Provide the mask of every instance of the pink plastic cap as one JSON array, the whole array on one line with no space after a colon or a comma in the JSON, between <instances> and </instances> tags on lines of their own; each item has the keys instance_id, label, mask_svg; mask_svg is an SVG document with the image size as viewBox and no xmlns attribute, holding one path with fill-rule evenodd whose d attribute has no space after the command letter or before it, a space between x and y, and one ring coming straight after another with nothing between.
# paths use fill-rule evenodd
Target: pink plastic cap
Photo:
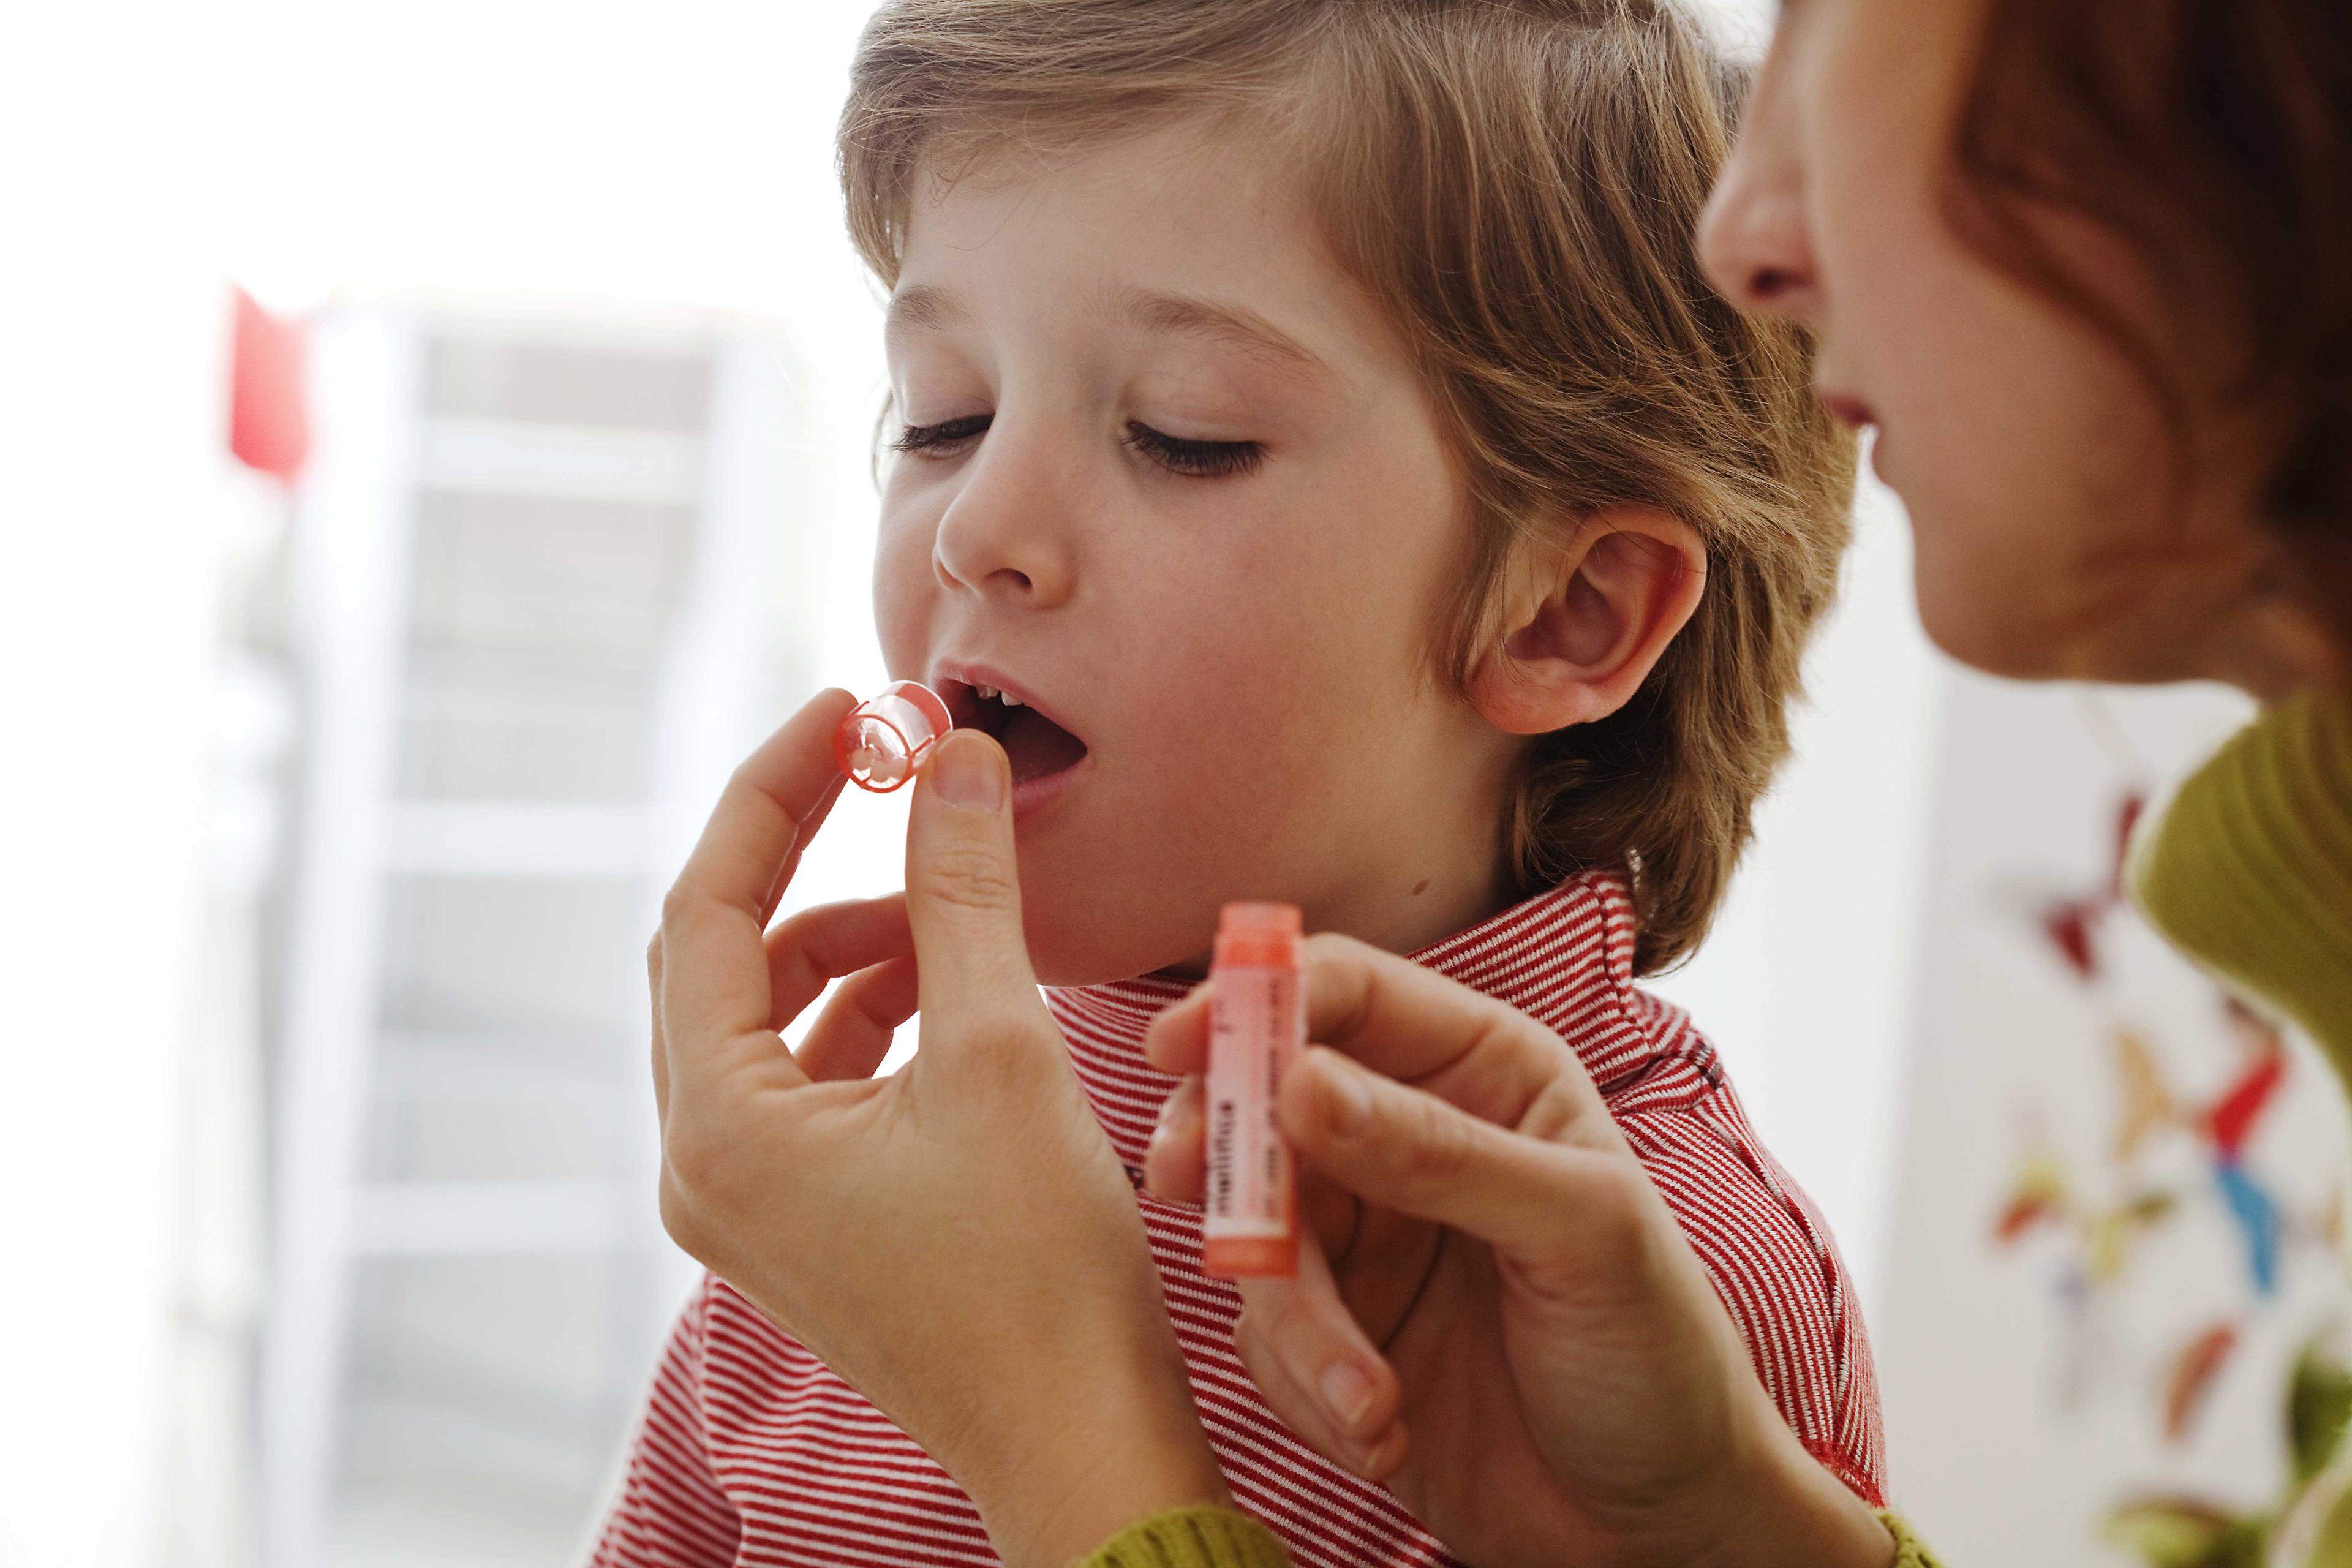
<instances>
[{"instance_id":1,"label":"pink plastic cap","mask_svg":"<svg viewBox=\"0 0 2352 1568\"><path fill-rule=\"evenodd\" d=\"M1303 926L1301 912L1295 905L1269 902L1234 902L1223 906L1213 957L1213 963L1297 966L1300 962L1299 946Z\"/></svg>"},{"instance_id":2,"label":"pink plastic cap","mask_svg":"<svg viewBox=\"0 0 2352 1568\"><path fill-rule=\"evenodd\" d=\"M952 721L943 700L920 682L902 681L892 685L850 711L835 734L835 750L840 770L860 787L878 794L895 791L912 779L934 745L952 730Z\"/></svg>"}]
</instances>

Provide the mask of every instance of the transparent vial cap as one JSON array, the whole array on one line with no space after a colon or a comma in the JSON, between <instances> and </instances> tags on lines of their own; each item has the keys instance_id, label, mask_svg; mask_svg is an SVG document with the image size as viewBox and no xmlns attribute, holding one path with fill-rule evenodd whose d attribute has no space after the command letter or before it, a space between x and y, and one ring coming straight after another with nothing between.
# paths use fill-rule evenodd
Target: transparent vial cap
<instances>
[{"instance_id":1,"label":"transparent vial cap","mask_svg":"<svg viewBox=\"0 0 2352 1568\"><path fill-rule=\"evenodd\" d=\"M945 702L927 686L916 681L899 681L888 687L851 711L836 732L835 751L842 773L862 788L880 794L895 791L912 779L932 747L953 728Z\"/></svg>"}]
</instances>

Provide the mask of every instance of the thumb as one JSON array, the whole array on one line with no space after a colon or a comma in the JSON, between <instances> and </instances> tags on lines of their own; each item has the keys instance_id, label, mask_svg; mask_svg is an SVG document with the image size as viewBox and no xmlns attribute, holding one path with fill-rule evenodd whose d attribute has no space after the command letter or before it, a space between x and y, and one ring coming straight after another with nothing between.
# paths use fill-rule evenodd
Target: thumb
<instances>
[{"instance_id":1,"label":"thumb","mask_svg":"<svg viewBox=\"0 0 2352 1568\"><path fill-rule=\"evenodd\" d=\"M959 1039L972 1029L1027 1016L1040 1006L1024 937L1007 759L992 737L961 730L943 739L920 773L910 815L906 867L907 909L919 972L918 1006L925 1020L927 1039Z\"/></svg>"}]
</instances>

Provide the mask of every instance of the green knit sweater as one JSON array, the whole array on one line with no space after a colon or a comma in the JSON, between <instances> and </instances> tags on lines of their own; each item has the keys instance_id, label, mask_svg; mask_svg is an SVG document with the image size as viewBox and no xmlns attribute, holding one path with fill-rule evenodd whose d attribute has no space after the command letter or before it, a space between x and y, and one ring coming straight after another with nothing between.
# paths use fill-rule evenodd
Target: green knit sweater
<instances>
[{"instance_id":1,"label":"green knit sweater","mask_svg":"<svg viewBox=\"0 0 2352 1568\"><path fill-rule=\"evenodd\" d=\"M1082 1563L1079 1568L1286 1568L1289 1560L1280 1542L1265 1527L1244 1514L1224 1508L1199 1505L1165 1512L1127 1530ZM1898 1517L1883 1515L1890 1530L1893 1556L1887 1568L1937 1568L1936 1561Z\"/></svg>"},{"instance_id":2,"label":"green knit sweater","mask_svg":"<svg viewBox=\"0 0 2352 1568\"><path fill-rule=\"evenodd\" d=\"M2320 691L2277 705L2239 733L2184 784L2158 829L2134 858L2134 892L2152 922L2180 950L2233 987L2303 1026L2352 1084L2352 696Z\"/></svg>"},{"instance_id":3,"label":"green knit sweater","mask_svg":"<svg viewBox=\"0 0 2352 1568\"><path fill-rule=\"evenodd\" d=\"M2190 778L2134 861L2134 894L2152 921L2179 949L2245 994L2301 1024L2329 1055L2347 1086L2352 1086L2352 698L2322 692L2268 710ZM1165 1513L1128 1530L1087 1560L1082 1568L1283 1568L1287 1560L1280 1542L1261 1525L1231 1510L1199 1507ZM1886 1516L1896 1554L1892 1568L1934 1568L1934 1559L1898 1518Z\"/></svg>"}]
</instances>

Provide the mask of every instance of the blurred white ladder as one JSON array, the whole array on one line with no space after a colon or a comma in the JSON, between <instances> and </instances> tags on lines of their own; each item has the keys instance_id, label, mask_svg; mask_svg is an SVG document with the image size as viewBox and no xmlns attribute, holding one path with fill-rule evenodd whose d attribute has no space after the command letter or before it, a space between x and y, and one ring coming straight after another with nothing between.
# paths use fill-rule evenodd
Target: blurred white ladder
<instances>
[{"instance_id":1,"label":"blurred white ladder","mask_svg":"<svg viewBox=\"0 0 2352 1568\"><path fill-rule=\"evenodd\" d=\"M373 308L339 312L320 324L313 342L314 456L302 489L292 572L306 719L278 1018L270 1275L257 1409L262 1568L325 1568L329 1562L358 1262L383 1258L593 1254L635 1258L633 1304L614 1342L615 1378L635 1384L692 1268L660 1232L656 1205L656 1145L645 1045L642 966L613 974L612 1014L629 1047L642 1100L620 1122L629 1138L624 1174L614 1181L363 1181L361 1161L376 1086L434 1078L480 1080L468 1041L384 1026L387 886L392 878L622 879L635 883L643 934L726 773L767 727L814 662L809 627L775 625L786 566L811 554L805 464L791 447L788 373L772 337L703 322L681 335L709 361L708 417L694 435L427 413L427 348L452 316ZM681 595L660 643L646 798L635 803L402 798L400 743L412 661L412 586L421 496L431 489L690 507L695 520ZM551 330L457 320L456 330L530 336ZM780 647L798 673L778 671Z\"/></svg>"}]
</instances>

